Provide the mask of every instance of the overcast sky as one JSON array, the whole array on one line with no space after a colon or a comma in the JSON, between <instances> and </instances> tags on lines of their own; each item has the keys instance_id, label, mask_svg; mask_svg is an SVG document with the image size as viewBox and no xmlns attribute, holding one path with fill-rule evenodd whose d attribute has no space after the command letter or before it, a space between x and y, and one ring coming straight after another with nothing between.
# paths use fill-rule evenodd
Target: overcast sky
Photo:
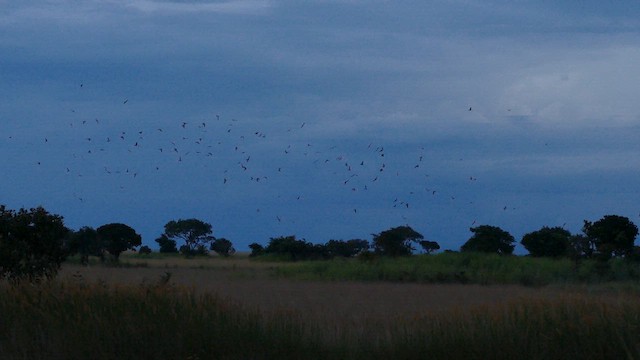
<instances>
[{"instance_id":1,"label":"overcast sky","mask_svg":"<svg viewBox=\"0 0 640 360\"><path fill-rule=\"evenodd\" d=\"M43 206L49 211L63 216L71 229L122 221L137 230L151 247L167 221L194 217L213 224L215 236L228 238L242 251L252 242L266 244L270 237L293 235L319 244L332 239L371 238L371 234L406 224L447 249L458 249L471 235L469 227L487 224L501 227L519 238L547 224L578 232L584 219L594 221L608 214L622 215L640 223L640 100L640 4L636 1L405 1L311 0L163 1L141 0L70 1L28 1L0 1L0 150L5 158L0 164L0 202L12 208Z\"/></svg>"}]
</instances>

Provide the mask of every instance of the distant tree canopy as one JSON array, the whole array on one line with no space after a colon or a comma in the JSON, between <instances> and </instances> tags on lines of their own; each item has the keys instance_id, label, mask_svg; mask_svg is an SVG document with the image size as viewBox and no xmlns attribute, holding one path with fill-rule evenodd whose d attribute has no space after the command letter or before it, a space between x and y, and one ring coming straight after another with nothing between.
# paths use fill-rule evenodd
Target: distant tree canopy
<instances>
[{"instance_id":1,"label":"distant tree canopy","mask_svg":"<svg viewBox=\"0 0 640 360\"><path fill-rule=\"evenodd\" d=\"M339 240L330 240L324 245L326 252L329 257L333 257L337 256L344 257L353 257L364 251L368 250L370 246L368 240L356 239L352 239L347 241Z\"/></svg>"},{"instance_id":2,"label":"distant tree canopy","mask_svg":"<svg viewBox=\"0 0 640 360\"><path fill-rule=\"evenodd\" d=\"M65 258L66 252L64 246L64 241L70 230L64 226L63 220L61 216L48 213L44 208L40 207L15 211L7 209L4 205L0 205L0 278L8 278L12 280L27 279L34 281L43 278L51 278L55 276Z\"/></svg>"},{"instance_id":3,"label":"distant tree canopy","mask_svg":"<svg viewBox=\"0 0 640 360\"><path fill-rule=\"evenodd\" d=\"M426 254L431 254L431 253L440 249L440 245L436 242L435 241L421 240L423 241L419 241L419 243L423 250Z\"/></svg>"},{"instance_id":4,"label":"distant tree canopy","mask_svg":"<svg viewBox=\"0 0 640 360\"><path fill-rule=\"evenodd\" d=\"M176 240L170 239L164 234L163 234L154 241L159 244L159 252L162 253L177 253L178 251L176 244Z\"/></svg>"},{"instance_id":5,"label":"distant tree canopy","mask_svg":"<svg viewBox=\"0 0 640 360\"><path fill-rule=\"evenodd\" d=\"M214 240L212 228L211 224L193 218L183 220L171 221L166 224L164 235L171 240L179 239L184 241L184 245L179 248L183 254L188 256L202 253L207 254L206 245Z\"/></svg>"},{"instance_id":6,"label":"distant tree canopy","mask_svg":"<svg viewBox=\"0 0 640 360\"><path fill-rule=\"evenodd\" d=\"M303 239L297 240L294 234L289 236L285 236L273 238L270 238L269 244L264 249L264 254L275 254L285 256L293 261L304 260L325 257L325 249L323 245L315 245Z\"/></svg>"},{"instance_id":7,"label":"distant tree canopy","mask_svg":"<svg viewBox=\"0 0 640 360\"><path fill-rule=\"evenodd\" d=\"M135 232L135 230L127 225L120 223L110 223L102 226L96 229L99 241L103 244L106 250L117 260L122 252L136 247L141 245L141 236Z\"/></svg>"},{"instance_id":8,"label":"distant tree canopy","mask_svg":"<svg viewBox=\"0 0 640 360\"><path fill-rule=\"evenodd\" d=\"M408 256L412 254L413 248L412 243L415 243L423 239L423 236L408 226L400 226L382 232L379 234L374 234L373 243L373 247L376 253L387 256Z\"/></svg>"},{"instance_id":9,"label":"distant tree canopy","mask_svg":"<svg viewBox=\"0 0 640 360\"><path fill-rule=\"evenodd\" d=\"M80 255L80 260L83 265L87 265L88 263L89 256L98 256L102 257L104 246L99 242L97 231L91 227L85 226L76 231L70 232L67 241L67 247L69 255L78 254Z\"/></svg>"},{"instance_id":10,"label":"distant tree canopy","mask_svg":"<svg viewBox=\"0 0 640 360\"><path fill-rule=\"evenodd\" d=\"M568 231L560 227L556 227L550 228L545 226L539 230L526 234L522 238L521 243L529 252L533 257L561 257L567 255L570 247L570 243L571 233Z\"/></svg>"},{"instance_id":11,"label":"distant tree canopy","mask_svg":"<svg viewBox=\"0 0 640 360\"><path fill-rule=\"evenodd\" d=\"M633 251L635 239L638 234L638 227L625 217L614 215L607 215L594 223L584 220L583 232L586 236L593 244L598 253L603 259L607 259L613 256L624 256L629 254Z\"/></svg>"},{"instance_id":12,"label":"distant tree canopy","mask_svg":"<svg viewBox=\"0 0 640 360\"><path fill-rule=\"evenodd\" d=\"M503 255L512 254L515 247L513 244L514 243L514 239L512 235L498 227L486 225L482 225L469 230L475 234L461 247L461 251L466 252L480 252L495 253Z\"/></svg>"},{"instance_id":13,"label":"distant tree canopy","mask_svg":"<svg viewBox=\"0 0 640 360\"><path fill-rule=\"evenodd\" d=\"M211 243L210 249L219 255L224 257L228 257L234 254L236 250L233 246L231 241L227 239L223 238L217 238L219 239L214 239Z\"/></svg>"},{"instance_id":14,"label":"distant tree canopy","mask_svg":"<svg viewBox=\"0 0 640 360\"><path fill-rule=\"evenodd\" d=\"M250 257L255 257L261 255L265 252L265 248L261 245L257 243L253 242L255 243L250 244L249 247L251 250Z\"/></svg>"},{"instance_id":15,"label":"distant tree canopy","mask_svg":"<svg viewBox=\"0 0 640 360\"><path fill-rule=\"evenodd\" d=\"M139 248L138 253L144 255L149 254L153 253L152 252L151 248L145 245L144 245Z\"/></svg>"}]
</instances>

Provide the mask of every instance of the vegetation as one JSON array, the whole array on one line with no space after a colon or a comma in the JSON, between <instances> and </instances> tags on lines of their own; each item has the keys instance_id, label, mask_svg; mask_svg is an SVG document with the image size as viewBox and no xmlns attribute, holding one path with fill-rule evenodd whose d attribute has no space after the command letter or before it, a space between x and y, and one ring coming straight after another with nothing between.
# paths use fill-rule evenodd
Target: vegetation
<instances>
[{"instance_id":1,"label":"vegetation","mask_svg":"<svg viewBox=\"0 0 640 360\"><path fill-rule=\"evenodd\" d=\"M529 252L533 257L561 257L567 255L569 249L571 236L570 232L560 227L548 228L550 227L544 227L537 231L529 233L523 236L521 243Z\"/></svg>"},{"instance_id":2,"label":"vegetation","mask_svg":"<svg viewBox=\"0 0 640 360\"><path fill-rule=\"evenodd\" d=\"M76 231L71 231L68 236L67 243L67 248L69 255L80 254L80 260L83 265L87 265L89 261L89 256L98 256L103 258L104 245L99 242L97 231L91 227L85 226Z\"/></svg>"},{"instance_id":3,"label":"vegetation","mask_svg":"<svg viewBox=\"0 0 640 360\"><path fill-rule=\"evenodd\" d=\"M131 287L84 284L79 285L52 283L39 286L0 286L0 313L4 314L0 326L0 357L7 360L28 358L157 359L209 359L213 358L292 359L388 359L392 358L423 359L427 353L430 359L486 358L497 359L628 359L640 357L640 302L637 297L622 297L613 302L605 297L585 296L569 296L552 299L524 299L504 304L424 314L382 322L370 318L357 322L317 323L304 313L292 312L263 313L224 301L211 294L201 294L169 285L167 276L155 284Z\"/></svg>"},{"instance_id":4,"label":"vegetation","mask_svg":"<svg viewBox=\"0 0 640 360\"><path fill-rule=\"evenodd\" d=\"M180 247L180 252L186 256L201 255L206 255L207 251L206 245L214 240L212 228L212 225L197 219L191 219L172 221L165 224L165 230L164 234L166 238L176 241L178 239L184 241L184 245Z\"/></svg>"},{"instance_id":5,"label":"vegetation","mask_svg":"<svg viewBox=\"0 0 640 360\"><path fill-rule=\"evenodd\" d=\"M461 251L466 252L480 252L495 253L503 255L507 255L512 254L515 246L513 244L515 240L512 235L498 227L486 225L483 225L469 229L474 235L461 247Z\"/></svg>"},{"instance_id":6,"label":"vegetation","mask_svg":"<svg viewBox=\"0 0 640 360\"><path fill-rule=\"evenodd\" d=\"M593 244L598 253L602 258L607 259L613 256L622 256L629 255L633 249L635 239L638 234L638 229L636 225L631 222L628 218L614 215L608 215L593 223L586 221L584 222L583 231Z\"/></svg>"},{"instance_id":7,"label":"vegetation","mask_svg":"<svg viewBox=\"0 0 640 360\"><path fill-rule=\"evenodd\" d=\"M389 256L410 256L415 249L413 248L412 243L417 243L424 238L423 236L408 226L399 226L374 235L373 242L374 251L379 254Z\"/></svg>"},{"instance_id":8,"label":"vegetation","mask_svg":"<svg viewBox=\"0 0 640 360\"><path fill-rule=\"evenodd\" d=\"M176 246L177 244L175 240L171 239L168 238L167 235L163 234L161 236L156 239L155 240L156 244L157 242L159 246L159 252L162 253L178 253L178 250Z\"/></svg>"},{"instance_id":9,"label":"vegetation","mask_svg":"<svg viewBox=\"0 0 640 360\"><path fill-rule=\"evenodd\" d=\"M62 216L48 213L44 208L21 209L17 211L10 210L0 204L0 279L5 277L14 280L26 278L30 280L38 280L42 278L50 278L55 276L65 258L64 240L69 231L64 225Z\"/></svg>"},{"instance_id":10,"label":"vegetation","mask_svg":"<svg viewBox=\"0 0 640 360\"><path fill-rule=\"evenodd\" d=\"M640 263L628 261L624 259L612 259L603 266L601 261L593 260L582 260L577 267L571 259L565 258L560 259L508 256L474 252L445 252L438 254L396 258L378 257L364 261L337 259L326 261L303 262L296 266L276 267L274 270L278 276L307 280L420 282L421 283L452 283L489 285L502 284L518 284L528 286L535 286L607 282L616 281L640 281Z\"/></svg>"},{"instance_id":11,"label":"vegetation","mask_svg":"<svg viewBox=\"0 0 640 360\"><path fill-rule=\"evenodd\" d=\"M115 260L117 261L122 252L133 249L136 247L141 245L141 236L135 232L135 230L127 225L119 223L110 223L102 226L96 229L98 240Z\"/></svg>"},{"instance_id":12,"label":"vegetation","mask_svg":"<svg viewBox=\"0 0 640 360\"><path fill-rule=\"evenodd\" d=\"M223 238L215 239L211 242L210 250L214 251L219 255L224 257L228 257L234 254L236 250L233 246L231 241L227 239Z\"/></svg>"}]
</instances>

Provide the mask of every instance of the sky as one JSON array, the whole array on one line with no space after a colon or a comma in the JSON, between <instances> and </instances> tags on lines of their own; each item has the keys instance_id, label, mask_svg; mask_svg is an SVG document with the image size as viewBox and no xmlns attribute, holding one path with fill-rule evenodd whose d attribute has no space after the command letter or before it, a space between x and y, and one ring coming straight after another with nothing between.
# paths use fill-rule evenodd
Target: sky
<instances>
[{"instance_id":1,"label":"sky","mask_svg":"<svg viewBox=\"0 0 640 360\"><path fill-rule=\"evenodd\" d=\"M640 3L633 1L491 1L283 0L169 1L137 0L69 1L0 1L0 196L0 203L12 209L41 206L62 217L71 229L117 222L133 227L151 248L169 220L196 218L212 224L215 236L230 239L238 250L246 250L251 242L267 244L271 237L294 235L317 244L333 239L372 239L372 235L396 226L408 225L445 249L457 250L472 234L469 229L481 225L498 226L511 233L518 243L523 235L546 226L561 226L577 234L586 220L595 221L608 214L622 215L640 224L640 65ZM519 244L516 253L527 253Z\"/></svg>"}]
</instances>

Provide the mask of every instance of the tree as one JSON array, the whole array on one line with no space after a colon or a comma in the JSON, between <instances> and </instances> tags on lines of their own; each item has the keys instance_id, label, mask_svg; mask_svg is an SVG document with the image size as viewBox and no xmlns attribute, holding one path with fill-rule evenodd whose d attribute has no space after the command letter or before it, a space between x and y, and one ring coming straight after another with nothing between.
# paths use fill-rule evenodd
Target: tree
<instances>
[{"instance_id":1,"label":"tree","mask_svg":"<svg viewBox=\"0 0 640 360\"><path fill-rule=\"evenodd\" d=\"M152 253L151 247L144 245L139 248L138 253L142 255L147 255Z\"/></svg>"},{"instance_id":2,"label":"tree","mask_svg":"<svg viewBox=\"0 0 640 360\"><path fill-rule=\"evenodd\" d=\"M421 240L423 241L419 241L420 246L422 247L425 252L425 253L429 254L440 249L440 245L436 242L435 241Z\"/></svg>"},{"instance_id":3,"label":"tree","mask_svg":"<svg viewBox=\"0 0 640 360\"><path fill-rule=\"evenodd\" d=\"M584 220L583 232L593 243L598 253L602 259L608 259L614 256L624 256L630 253L633 249L635 239L638 234L638 227L625 217L614 215L607 215L594 223Z\"/></svg>"},{"instance_id":4,"label":"tree","mask_svg":"<svg viewBox=\"0 0 640 360\"><path fill-rule=\"evenodd\" d=\"M265 250L263 246L257 243L253 243L249 245L249 247L251 250L250 257L255 257L261 255L265 252Z\"/></svg>"},{"instance_id":5,"label":"tree","mask_svg":"<svg viewBox=\"0 0 640 360\"><path fill-rule=\"evenodd\" d=\"M5 205L0 205L0 278L8 278L12 280L28 279L32 281L36 281L42 278L51 278L56 275L66 255L64 241L70 230L65 227L61 216L48 213L44 208L38 207L27 210L23 208L17 211L6 209Z\"/></svg>"},{"instance_id":6,"label":"tree","mask_svg":"<svg viewBox=\"0 0 640 360\"><path fill-rule=\"evenodd\" d=\"M135 230L127 225L119 223L110 223L97 228L98 239L103 243L105 248L113 257L117 261L122 252L136 247L141 245L141 236L135 232Z\"/></svg>"},{"instance_id":7,"label":"tree","mask_svg":"<svg viewBox=\"0 0 640 360\"><path fill-rule=\"evenodd\" d=\"M522 238L521 243L529 252L533 257L561 257L567 255L571 245L570 243L571 233L568 231L560 227L555 227L551 228L544 226L539 230L526 234Z\"/></svg>"},{"instance_id":8,"label":"tree","mask_svg":"<svg viewBox=\"0 0 640 360\"><path fill-rule=\"evenodd\" d=\"M104 247L98 239L97 231L91 227L85 226L74 232L70 232L68 238L67 247L69 255L78 254L80 255L80 260L83 265L87 265L88 263L89 256L98 256L102 257Z\"/></svg>"},{"instance_id":9,"label":"tree","mask_svg":"<svg viewBox=\"0 0 640 360\"><path fill-rule=\"evenodd\" d=\"M408 226L400 226L382 232L379 234L374 234L373 243L373 247L376 253L383 255L396 257L397 256L407 256L411 255L414 249L411 244L423 239L423 236Z\"/></svg>"},{"instance_id":10,"label":"tree","mask_svg":"<svg viewBox=\"0 0 640 360\"><path fill-rule=\"evenodd\" d=\"M211 224L193 218L191 219L172 221L168 222L165 226L165 232L164 234L167 238L175 240L176 238L184 241L184 246L181 246L181 251L184 255L189 256L201 253L203 248L206 255L206 249L205 245L213 240L212 231L213 233Z\"/></svg>"},{"instance_id":11,"label":"tree","mask_svg":"<svg viewBox=\"0 0 640 360\"><path fill-rule=\"evenodd\" d=\"M352 239L347 241L339 240L329 240L325 245L325 249L329 257L339 256L344 257L353 257L364 251L369 249L369 243L367 240L357 239Z\"/></svg>"},{"instance_id":12,"label":"tree","mask_svg":"<svg viewBox=\"0 0 640 360\"><path fill-rule=\"evenodd\" d=\"M498 227L486 225L482 225L469 230L475 234L461 247L461 251L466 252L479 252L496 253L501 255L512 254L515 246L513 245L514 239L512 235Z\"/></svg>"},{"instance_id":13,"label":"tree","mask_svg":"<svg viewBox=\"0 0 640 360\"><path fill-rule=\"evenodd\" d=\"M179 252L176 246L176 241L168 238L165 234L160 235L155 241L160 245L159 252L162 253L175 253Z\"/></svg>"},{"instance_id":14,"label":"tree","mask_svg":"<svg viewBox=\"0 0 640 360\"><path fill-rule=\"evenodd\" d=\"M224 257L228 257L234 254L236 250L234 248L231 241L227 239L223 238L212 240L211 244L210 249L211 250Z\"/></svg>"},{"instance_id":15,"label":"tree","mask_svg":"<svg viewBox=\"0 0 640 360\"><path fill-rule=\"evenodd\" d=\"M290 236L286 236L274 238L270 238L270 242L264 250L265 253L272 254L283 255L294 261L301 260L324 257L326 252L324 245L314 245L303 239L300 240L296 239L295 234Z\"/></svg>"}]
</instances>

